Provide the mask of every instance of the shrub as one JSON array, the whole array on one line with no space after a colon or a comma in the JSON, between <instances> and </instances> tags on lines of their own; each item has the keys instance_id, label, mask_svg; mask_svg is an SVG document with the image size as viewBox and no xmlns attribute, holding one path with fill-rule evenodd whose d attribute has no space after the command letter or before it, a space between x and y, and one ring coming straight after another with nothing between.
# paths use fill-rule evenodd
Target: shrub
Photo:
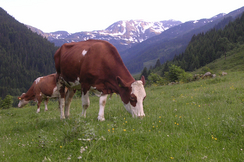
<instances>
[{"instance_id":1,"label":"shrub","mask_svg":"<svg viewBox=\"0 0 244 162\"><path fill-rule=\"evenodd\" d=\"M208 67L206 66L202 68L202 74L205 74L207 72L211 72L212 75L213 73L213 71Z\"/></svg>"},{"instance_id":2,"label":"shrub","mask_svg":"<svg viewBox=\"0 0 244 162\"><path fill-rule=\"evenodd\" d=\"M166 82L166 80L162 77L157 74L153 73L150 73L149 77L148 75L148 85L157 84L165 84Z\"/></svg>"},{"instance_id":3,"label":"shrub","mask_svg":"<svg viewBox=\"0 0 244 162\"><path fill-rule=\"evenodd\" d=\"M178 81L185 82L189 82L191 80L192 76L191 74L186 72L178 66L174 65L172 65L169 67L169 71L167 74L166 72L166 76L170 82L174 82Z\"/></svg>"},{"instance_id":4,"label":"shrub","mask_svg":"<svg viewBox=\"0 0 244 162\"><path fill-rule=\"evenodd\" d=\"M8 109L12 107L13 99L12 101L13 97L11 95L7 95L4 99L5 100L0 101L0 105L1 109Z\"/></svg>"}]
</instances>

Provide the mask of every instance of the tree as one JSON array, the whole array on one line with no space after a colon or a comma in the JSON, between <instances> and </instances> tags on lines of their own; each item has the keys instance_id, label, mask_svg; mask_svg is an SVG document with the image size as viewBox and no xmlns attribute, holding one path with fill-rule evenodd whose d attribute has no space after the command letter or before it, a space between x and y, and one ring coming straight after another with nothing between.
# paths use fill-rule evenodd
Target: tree
<instances>
[{"instance_id":1,"label":"tree","mask_svg":"<svg viewBox=\"0 0 244 162\"><path fill-rule=\"evenodd\" d=\"M154 67L155 68L162 66L161 65L160 60L158 58L157 61Z\"/></svg>"},{"instance_id":2,"label":"tree","mask_svg":"<svg viewBox=\"0 0 244 162\"><path fill-rule=\"evenodd\" d=\"M217 42L217 48L218 50L223 52L225 56L225 61L226 59L226 52L229 48L229 44L230 44L229 40L225 37L221 38L219 38Z\"/></svg>"},{"instance_id":3,"label":"tree","mask_svg":"<svg viewBox=\"0 0 244 162\"><path fill-rule=\"evenodd\" d=\"M141 74L140 79L142 75L145 77L145 80L148 80L148 72L146 67L145 66Z\"/></svg>"},{"instance_id":4,"label":"tree","mask_svg":"<svg viewBox=\"0 0 244 162\"><path fill-rule=\"evenodd\" d=\"M164 65L164 67L162 71L162 76L164 76L166 71L167 73L169 71L168 60Z\"/></svg>"}]
</instances>

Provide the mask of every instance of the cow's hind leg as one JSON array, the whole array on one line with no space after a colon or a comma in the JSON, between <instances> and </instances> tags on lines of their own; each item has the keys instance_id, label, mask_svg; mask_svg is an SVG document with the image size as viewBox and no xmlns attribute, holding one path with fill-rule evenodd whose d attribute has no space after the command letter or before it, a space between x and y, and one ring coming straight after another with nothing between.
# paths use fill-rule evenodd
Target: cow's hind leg
<instances>
[{"instance_id":1,"label":"cow's hind leg","mask_svg":"<svg viewBox=\"0 0 244 162\"><path fill-rule=\"evenodd\" d=\"M100 97L99 102L99 107L98 120L101 121L105 121L104 115L104 111L107 98L108 95L104 95Z\"/></svg>"},{"instance_id":2,"label":"cow's hind leg","mask_svg":"<svg viewBox=\"0 0 244 162\"><path fill-rule=\"evenodd\" d=\"M57 86L59 90L59 103L60 111L61 115L60 113L60 119L65 119L64 112L65 97L65 88L63 84L62 86L62 84L58 82L57 85Z\"/></svg>"},{"instance_id":3,"label":"cow's hind leg","mask_svg":"<svg viewBox=\"0 0 244 162\"><path fill-rule=\"evenodd\" d=\"M41 102L38 101L37 105L37 109L36 113L39 113L40 111L40 106Z\"/></svg>"},{"instance_id":4,"label":"cow's hind leg","mask_svg":"<svg viewBox=\"0 0 244 162\"><path fill-rule=\"evenodd\" d=\"M44 103L45 107L45 111L49 111L48 110L47 106L48 102L49 99L47 99L49 98L45 99Z\"/></svg>"},{"instance_id":5,"label":"cow's hind leg","mask_svg":"<svg viewBox=\"0 0 244 162\"><path fill-rule=\"evenodd\" d=\"M82 112L81 116L87 117L86 116L86 110L89 106L90 104L89 95L89 91L87 91L85 95L83 91L82 94Z\"/></svg>"},{"instance_id":6,"label":"cow's hind leg","mask_svg":"<svg viewBox=\"0 0 244 162\"><path fill-rule=\"evenodd\" d=\"M36 113L39 113L40 111L40 107L42 100L41 96L39 96L35 95L37 96L36 99L37 105L37 109Z\"/></svg>"},{"instance_id":7,"label":"cow's hind leg","mask_svg":"<svg viewBox=\"0 0 244 162\"><path fill-rule=\"evenodd\" d=\"M70 114L70 105L73 97L75 93L75 90L74 90L70 88L69 88L66 94L65 101L65 118L68 118Z\"/></svg>"}]
</instances>

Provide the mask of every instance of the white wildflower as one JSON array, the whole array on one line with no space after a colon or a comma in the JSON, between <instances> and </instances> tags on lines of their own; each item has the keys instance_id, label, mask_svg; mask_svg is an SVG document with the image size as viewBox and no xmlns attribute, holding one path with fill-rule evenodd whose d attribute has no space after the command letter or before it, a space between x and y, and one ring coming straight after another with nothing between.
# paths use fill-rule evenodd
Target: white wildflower
<instances>
[{"instance_id":1,"label":"white wildflower","mask_svg":"<svg viewBox=\"0 0 244 162\"><path fill-rule=\"evenodd\" d=\"M87 147L85 148L82 146L80 150L81 155L84 151L85 151Z\"/></svg>"}]
</instances>

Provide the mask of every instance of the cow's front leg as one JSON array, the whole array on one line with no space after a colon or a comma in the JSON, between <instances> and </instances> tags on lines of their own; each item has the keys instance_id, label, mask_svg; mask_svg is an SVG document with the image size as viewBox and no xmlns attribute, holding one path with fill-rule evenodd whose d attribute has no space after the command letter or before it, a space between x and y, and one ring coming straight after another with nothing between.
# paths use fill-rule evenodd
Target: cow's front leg
<instances>
[{"instance_id":1,"label":"cow's front leg","mask_svg":"<svg viewBox=\"0 0 244 162\"><path fill-rule=\"evenodd\" d=\"M48 103L48 97L44 102L45 107L45 111L48 111L47 105Z\"/></svg>"},{"instance_id":2,"label":"cow's front leg","mask_svg":"<svg viewBox=\"0 0 244 162\"><path fill-rule=\"evenodd\" d=\"M73 97L75 93L75 90L74 90L70 88L69 88L66 94L65 101L65 118L68 118L70 114L70 105Z\"/></svg>"},{"instance_id":3,"label":"cow's front leg","mask_svg":"<svg viewBox=\"0 0 244 162\"><path fill-rule=\"evenodd\" d=\"M89 95L89 91L87 91L85 95L83 91L82 94L82 112L81 116L86 117L86 111L90 104Z\"/></svg>"},{"instance_id":4,"label":"cow's front leg","mask_svg":"<svg viewBox=\"0 0 244 162\"><path fill-rule=\"evenodd\" d=\"M98 120L101 121L105 121L104 115L104 111L107 98L108 95L104 95L100 97L99 102L99 107Z\"/></svg>"}]
</instances>

